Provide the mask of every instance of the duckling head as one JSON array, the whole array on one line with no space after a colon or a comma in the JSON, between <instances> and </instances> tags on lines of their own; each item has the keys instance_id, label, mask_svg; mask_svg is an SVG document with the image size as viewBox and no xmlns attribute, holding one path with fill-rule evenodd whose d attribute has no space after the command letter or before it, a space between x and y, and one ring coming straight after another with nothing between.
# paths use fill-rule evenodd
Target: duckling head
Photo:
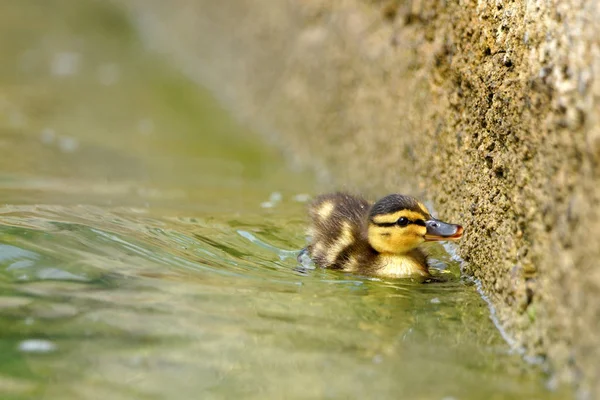
<instances>
[{"instance_id":1,"label":"duckling head","mask_svg":"<svg viewBox=\"0 0 600 400\"><path fill-rule=\"evenodd\" d=\"M392 194L381 199L372 206L369 213L367 231L369 244L379 253L390 254L404 254L414 249L425 241L457 240L462 236L463 230L462 226L448 223L433 218L425 206L412 197L398 194Z\"/></svg>"}]
</instances>

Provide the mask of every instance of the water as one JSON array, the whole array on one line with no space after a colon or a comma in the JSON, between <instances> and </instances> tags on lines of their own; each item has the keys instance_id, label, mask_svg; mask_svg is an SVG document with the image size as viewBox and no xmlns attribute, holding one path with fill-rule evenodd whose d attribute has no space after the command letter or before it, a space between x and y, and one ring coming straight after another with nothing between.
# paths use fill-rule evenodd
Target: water
<instances>
[{"instance_id":1,"label":"water","mask_svg":"<svg viewBox=\"0 0 600 400\"><path fill-rule=\"evenodd\" d=\"M0 352L0 390L4 399L371 398L449 399L563 399L568 393L549 392L543 387L548 377L513 353L489 319L490 312L473 287L459 279L459 265L440 248L430 249L449 282L425 285L403 280L381 281L329 271L299 269L294 255L304 244L306 197L318 191L310 176L288 170L284 160L230 118L206 94L142 47L126 19L106 1L40 1L5 2L0 13L0 50L5 61L0 64L0 199Z\"/></svg>"}]
</instances>

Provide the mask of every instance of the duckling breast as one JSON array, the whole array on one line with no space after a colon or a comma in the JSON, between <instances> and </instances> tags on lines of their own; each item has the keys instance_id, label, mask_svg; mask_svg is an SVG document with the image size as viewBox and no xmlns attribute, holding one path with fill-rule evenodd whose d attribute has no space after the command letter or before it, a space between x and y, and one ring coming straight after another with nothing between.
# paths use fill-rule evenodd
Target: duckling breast
<instances>
[{"instance_id":1,"label":"duckling breast","mask_svg":"<svg viewBox=\"0 0 600 400\"><path fill-rule=\"evenodd\" d=\"M425 276L430 276L425 255L422 251L415 249L409 253L400 255L396 254L380 254L377 259L376 263L377 267L375 274L382 276L396 278L407 277L416 275Z\"/></svg>"}]
</instances>

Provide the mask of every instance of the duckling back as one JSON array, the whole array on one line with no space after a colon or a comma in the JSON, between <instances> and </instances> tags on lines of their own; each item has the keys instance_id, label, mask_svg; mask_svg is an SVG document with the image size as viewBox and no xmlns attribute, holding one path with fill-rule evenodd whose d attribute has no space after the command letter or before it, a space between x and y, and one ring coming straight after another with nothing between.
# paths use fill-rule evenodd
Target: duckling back
<instances>
[{"instance_id":1,"label":"duckling back","mask_svg":"<svg viewBox=\"0 0 600 400\"><path fill-rule=\"evenodd\" d=\"M311 243L308 247L309 254L314 262L318 265L325 268L352 270L360 263L365 262L360 259L374 252L366 240L365 223L371 204L367 201L361 198L342 193L334 193L320 196L315 199L308 210L311 222L308 234L311 238Z\"/></svg>"}]
</instances>

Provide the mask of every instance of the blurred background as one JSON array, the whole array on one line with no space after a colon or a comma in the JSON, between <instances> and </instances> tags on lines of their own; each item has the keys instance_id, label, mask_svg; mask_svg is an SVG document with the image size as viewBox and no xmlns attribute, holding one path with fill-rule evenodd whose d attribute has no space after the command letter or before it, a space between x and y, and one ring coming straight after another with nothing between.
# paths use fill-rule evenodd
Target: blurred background
<instances>
[{"instance_id":1,"label":"blurred background","mask_svg":"<svg viewBox=\"0 0 600 400\"><path fill-rule=\"evenodd\" d=\"M449 282L425 286L407 281L387 281L326 271L298 269L295 255L305 245L305 204L315 194L332 188L324 176L299 167L293 155L307 149L281 145L276 132L259 136L260 123L246 123L248 112L269 112L267 103L231 114L224 108L236 98L236 91L205 72L203 81L187 72L202 64L203 54L186 47L194 61L171 57L166 45L157 52L158 29L138 7L97 0L24 0L0 5L0 202L0 392L3 399L375 398L446 399L538 399L569 398L568 390L556 386L534 358L523 359L519 347L497 326L494 314L471 280L461 278L461 260L452 247L430 247L434 266ZM207 71L224 74L212 58L204 56ZM244 52L225 54L231 63L244 63ZM282 42L280 63L291 61ZM294 85L275 76L270 85ZM269 72L247 70L248 77Z\"/></svg>"}]
</instances>

